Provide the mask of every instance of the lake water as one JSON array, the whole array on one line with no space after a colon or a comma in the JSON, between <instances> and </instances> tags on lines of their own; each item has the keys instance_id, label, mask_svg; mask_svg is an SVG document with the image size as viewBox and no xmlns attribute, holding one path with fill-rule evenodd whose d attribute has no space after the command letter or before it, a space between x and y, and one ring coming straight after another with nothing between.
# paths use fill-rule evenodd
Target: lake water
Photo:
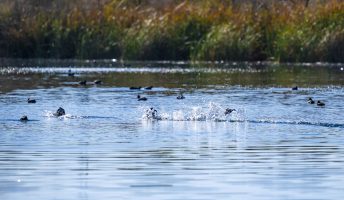
<instances>
[{"instance_id":1,"label":"lake water","mask_svg":"<svg viewBox=\"0 0 344 200\"><path fill-rule=\"evenodd\" d=\"M50 61L52 63L28 61L3 61L0 70L0 200L27 199L160 199L323 199L342 199L344 195L344 90L344 74L342 66L305 65L293 66L289 65L239 64L234 63L205 66L190 66L184 63L171 63L167 62L118 64L114 61L96 63L91 61L78 62ZM325 102L325 107L307 103L308 97ZM59 106L66 110L66 116L58 117L52 116ZM130 86L152 86L153 90L129 90ZM226 108L237 109L229 115L223 114ZM23 115L27 115L30 121L24 122L18 120ZM28 97L38 100L35 104L27 104ZM102 80L104 84L96 85L90 82L97 79ZM138 101L136 95L147 97L148 101ZM181 100L175 99L181 91L186 98ZM81 80L90 81L86 86L78 85ZM66 75L69 68L75 73L74 77ZM158 110L153 120L150 108ZM291 88L296 85L300 88L294 92Z\"/></svg>"}]
</instances>

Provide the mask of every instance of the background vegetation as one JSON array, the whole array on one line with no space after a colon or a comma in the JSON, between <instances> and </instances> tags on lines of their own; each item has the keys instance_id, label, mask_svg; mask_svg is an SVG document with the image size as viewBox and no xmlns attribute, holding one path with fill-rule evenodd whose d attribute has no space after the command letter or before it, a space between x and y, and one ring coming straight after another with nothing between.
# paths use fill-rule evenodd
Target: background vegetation
<instances>
[{"instance_id":1,"label":"background vegetation","mask_svg":"<svg viewBox=\"0 0 344 200\"><path fill-rule=\"evenodd\" d=\"M315 62L319 61L334 62L344 62L344 2L339 0L297 0L249 0L243 1L231 0L88 0L1 0L0 5L0 57L27 58L73 58L88 59L117 58L135 60L202 60L259 61L270 60L286 62Z\"/></svg>"}]
</instances>

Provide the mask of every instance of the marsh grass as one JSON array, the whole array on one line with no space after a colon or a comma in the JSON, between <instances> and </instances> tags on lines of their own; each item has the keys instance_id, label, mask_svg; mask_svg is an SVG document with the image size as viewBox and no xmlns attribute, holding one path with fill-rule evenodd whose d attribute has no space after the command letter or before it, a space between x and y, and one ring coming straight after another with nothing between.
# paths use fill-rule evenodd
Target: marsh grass
<instances>
[{"instance_id":1,"label":"marsh grass","mask_svg":"<svg viewBox=\"0 0 344 200\"><path fill-rule=\"evenodd\" d=\"M258 8L249 3L244 3L234 6L229 1L219 0L209 1L201 0L197 1L181 0L166 4L154 6L143 1L113 0L107 0L97 6L90 6L86 8L79 8L77 4L66 1L63 8L52 7L30 10L29 3L23 3L21 9L10 3L2 3L0 11L0 57L38 58L120 58L132 60L213 60L246 61L269 60L288 62L314 62L318 61L337 62L344 62L344 2L331 0L324 3L315 3L307 7L302 3L290 4L277 2L263 5ZM88 1L89 4L94 5L95 1Z\"/></svg>"}]
</instances>

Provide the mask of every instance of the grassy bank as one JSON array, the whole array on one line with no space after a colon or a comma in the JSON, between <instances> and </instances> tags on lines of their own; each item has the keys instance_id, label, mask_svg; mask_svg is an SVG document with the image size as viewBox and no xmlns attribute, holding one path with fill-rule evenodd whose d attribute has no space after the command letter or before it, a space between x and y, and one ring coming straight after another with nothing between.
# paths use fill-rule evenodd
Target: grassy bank
<instances>
[{"instance_id":1,"label":"grassy bank","mask_svg":"<svg viewBox=\"0 0 344 200\"><path fill-rule=\"evenodd\" d=\"M314 62L318 61L335 62L344 62L344 3L339 1L327 1L323 3L313 0L306 6L304 2L292 3L287 1L265 4L241 3L233 5L230 0L219 0L207 1L203 0L193 1L174 0L164 4L149 3L143 0L110 0L86 1L81 5L80 1L40 1L39 5L31 1L16 0L0 2L0 57L31 58L78 58L82 59L117 58L136 60L219 60L242 61L271 60L287 62Z\"/></svg>"}]
</instances>

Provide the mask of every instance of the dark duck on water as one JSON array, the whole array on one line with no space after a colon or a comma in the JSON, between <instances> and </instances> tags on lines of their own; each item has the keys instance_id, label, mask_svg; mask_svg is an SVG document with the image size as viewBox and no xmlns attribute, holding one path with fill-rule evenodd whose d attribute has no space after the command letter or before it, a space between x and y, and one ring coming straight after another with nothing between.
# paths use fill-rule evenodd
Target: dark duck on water
<instances>
[{"instance_id":1,"label":"dark duck on water","mask_svg":"<svg viewBox=\"0 0 344 200\"><path fill-rule=\"evenodd\" d=\"M102 84L102 81L100 80L96 80L93 82L95 85Z\"/></svg>"},{"instance_id":2,"label":"dark duck on water","mask_svg":"<svg viewBox=\"0 0 344 200\"><path fill-rule=\"evenodd\" d=\"M84 85L84 87L87 83L87 81L85 80L82 81L81 82L80 80L79 85Z\"/></svg>"},{"instance_id":3,"label":"dark duck on water","mask_svg":"<svg viewBox=\"0 0 344 200\"><path fill-rule=\"evenodd\" d=\"M234 111L237 111L234 109L227 108L224 113L225 115L229 115L230 114Z\"/></svg>"},{"instance_id":4,"label":"dark duck on water","mask_svg":"<svg viewBox=\"0 0 344 200\"><path fill-rule=\"evenodd\" d=\"M147 98L146 97L142 97L139 95L137 95L138 102L139 101L147 101Z\"/></svg>"},{"instance_id":5,"label":"dark duck on water","mask_svg":"<svg viewBox=\"0 0 344 200\"><path fill-rule=\"evenodd\" d=\"M314 104L316 102L310 97L307 102L310 104Z\"/></svg>"},{"instance_id":6,"label":"dark duck on water","mask_svg":"<svg viewBox=\"0 0 344 200\"><path fill-rule=\"evenodd\" d=\"M141 86L137 87L133 87L133 86L128 89L133 90L140 90L142 87Z\"/></svg>"},{"instance_id":7,"label":"dark duck on water","mask_svg":"<svg viewBox=\"0 0 344 200\"><path fill-rule=\"evenodd\" d=\"M65 115L65 110L61 107L58 108L58 109L53 115L58 117L61 116Z\"/></svg>"},{"instance_id":8,"label":"dark duck on water","mask_svg":"<svg viewBox=\"0 0 344 200\"><path fill-rule=\"evenodd\" d=\"M152 90L153 86L149 86L144 89L146 90Z\"/></svg>"},{"instance_id":9,"label":"dark duck on water","mask_svg":"<svg viewBox=\"0 0 344 200\"><path fill-rule=\"evenodd\" d=\"M28 121L28 117L25 115L21 117L20 120L21 121Z\"/></svg>"},{"instance_id":10,"label":"dark duck on water","mask_svg":"<svg viewBox=\"0 0 344 200\"><path fill-rule=\"evenodd\" d=\"M146 110L146 115L147 119L161 120L161 117L158 116L158 114L157 110L152 107L150 109Z\"/></svg>"},{"instance_id":11,"label":"dark duck on water","mask_svg":"<svg viewBox=\"0 0 344 200\"><path fill-rule=\"evenodd\" d=\"M72 73L72 70L70 68L68 71L68 76L74 77L75 73Z\"/></svg>"},{"instance_id":12,"label":"dark duck on water","mask_svg":"<svg viewBox=\"0 0 344 200\"><path fill-rule=\"evenodd\" d=\"M29 103L36 103L36 100L34 99L28 98L27 101Z\"/></svg>"},{"instance_id":13,"label":"dark duck on water","mask_svg":"<svg viewBox=\"0 0 344 200\"><path fill-rule=\"evenodd\" d=\"M177 97L178 101L179 100L185 99L185 97L181 91L180 93Z\"/></svg>"},{"instance_id":14,"label":"dark duck on water","mask_svg":"<svg viewBox=\"0 0 344 200\"><path fill-rule=\"evenodd\" d=\"M318 100L317 102L317 106L321 106L320 107L326 106L324 105L326 104Z\"/></svg>"}]
</instances>

